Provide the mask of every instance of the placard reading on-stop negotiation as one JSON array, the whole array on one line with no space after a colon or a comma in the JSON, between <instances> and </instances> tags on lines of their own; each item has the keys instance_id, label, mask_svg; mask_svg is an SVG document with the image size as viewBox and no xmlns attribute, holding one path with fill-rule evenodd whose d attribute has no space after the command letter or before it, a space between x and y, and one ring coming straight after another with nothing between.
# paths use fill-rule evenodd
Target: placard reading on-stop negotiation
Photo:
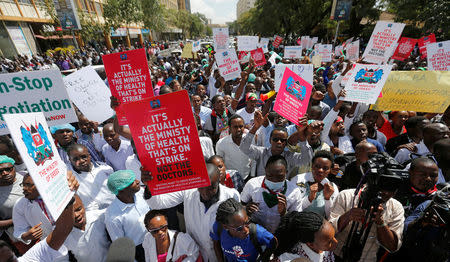
<instances>
[{"instance_id":1,"label":"placard reading on-stop negotiation","mask_svg":"<svg viewBox=\"0 0 450 262\"><path fill-rule=\"evenodd\" d=\"M184 90L125 105L127 119L129 124L139 157L140 161L146 170L150 171L153 177L148 183L152 195L162 194L200 187L209 186L210 182L207 171L199 138L187 91Z\"/></svg>"},{"instance_id":2,"label":"placard reading on-stop negotiation","mask_svg":"<svg viewBox=\"0 0 450 262\"><path fill-rule=\"evenodd\" d=\"M3 115L6 114L39 112L43 112L49 125L56 125L78 121L74 110L63 82L60 71L56 69L44 70L4 74L0 74L0 135L9 134L6 122L3 121Z\"/></svg>"},{"instance_id":3,"label":"placard reading on-stop negotiation","mask_svg":"<svg viewBox=\"0 0 450 262\"><path fill-rule=\"evenodd\" d=\"M67 167L61 159L54 143L43 113L38 113L16 114L8 114L4 115L6 121L11 132L12 138L40 194L54 221L56 221L74 194L68 187L67 176Z\"/></svg>"},{"instance_id":4,"label":"placard reading on-stop negotiation","mask_svg":"<svg viewBox=\"0 0 450 262\"><path fill-rule=\"evenodd\" d=\"M379 97L373 109L378 111L391 110L397 111L404 110L420 112L439 113L443 113L450 104L450 71L392 71L389 76L382 90L383 96Z\"/></svg>"}]
</instances>

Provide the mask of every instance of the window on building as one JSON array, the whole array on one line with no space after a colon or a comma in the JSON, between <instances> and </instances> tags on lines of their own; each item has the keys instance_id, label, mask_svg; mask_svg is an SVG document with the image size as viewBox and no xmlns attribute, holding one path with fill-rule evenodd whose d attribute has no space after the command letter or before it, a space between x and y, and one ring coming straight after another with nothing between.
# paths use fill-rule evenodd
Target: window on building
<instances>
[{"instance_id":1,"label":"window on building","mask_svg":"<svg viewBox=\"0 0 450 262\"><path fill-rule=\"evenodd\" d=\"M79 2L81 5L81 7L80 7L83 11L87 11L88 10L86 5L85 0L80 0Z\"/></svg>"},{"instance_id":2,"label":"window on building","mask_svg":"<svg viewBox=\"0 0 450 262\"><path fill-rule=\"evenodd\" d=\"M96 2L95 1L95 6L98 14L99 16L103 16L102 8L101 7L100 3Z\"/></svg>"},{"instance_id":3,"label":"window on building","mask_svg":"<svg viewBox=\"0 0 450 262\"><path fill-rule=\"evenodd\" d=\"M89 6L91 13L95 13L95 6L93 1L91 0L89 2L88 0Z\"/></svg>"}]
</instances>

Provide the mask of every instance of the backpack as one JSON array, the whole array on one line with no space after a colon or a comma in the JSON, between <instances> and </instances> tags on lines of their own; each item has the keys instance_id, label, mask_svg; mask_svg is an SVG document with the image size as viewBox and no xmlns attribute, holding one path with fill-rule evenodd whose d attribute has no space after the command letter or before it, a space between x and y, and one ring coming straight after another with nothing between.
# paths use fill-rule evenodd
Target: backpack
<instances>
[{"instance_id":1,"label":"backpack","mask_svg":"<svg viewBox=\"0 0 450 262\"><path fill-rule=\"evenodd\" d=\"M259 254L262 255L263 250L257 238L256 224L252 223L250 223L249 228L250 234L249 232L251 242ZM221 234L223 230L223 227L221 223L218 223L218 236L220 241Z\"/></svg>"}]
</instances>

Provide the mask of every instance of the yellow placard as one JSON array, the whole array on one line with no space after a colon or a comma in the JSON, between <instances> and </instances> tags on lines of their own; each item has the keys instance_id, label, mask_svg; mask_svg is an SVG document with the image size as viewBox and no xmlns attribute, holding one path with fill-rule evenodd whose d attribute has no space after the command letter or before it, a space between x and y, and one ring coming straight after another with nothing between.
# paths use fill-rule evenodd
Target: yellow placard
<instances>
[{"instance_id":1,"label":"yellow placard","mask_svg":"<svg viewBox=\"0 0 450 262\"><path fill-rule=\"evenodd\" d=\"M183 49L181 56L183 58L197 58L197 55L194 51L194 55L191 53L193 53L192 48L193 50L193 44L191 42L187 42L189 43L186 43Z\"/></svg>"},{"instance_id":2,"label":"yellow placard","mask_svg":"<svg viewBox=\"0 0 450 262\"><path fill-rule=\"evenodd\" d=\"M443 113L450 104L450 72L446 71L392 71L389 76L382 90L382 97L378 98L376 103L372 108L378 111L384 111L388 110L397 111L401 110L408 111L435 113Z\"/></svg>"},{"instance_id":3,"label":"yellow placard","mask_svg":"<svg viewBox=\"0 0 450 262\"><path fill-rule=\"evenodd\" d=\"M322 58L321 55L316 55L312 57L312 62L315 68L316 67L320 67L321 65Z\"/></svg>"}]
</instances>

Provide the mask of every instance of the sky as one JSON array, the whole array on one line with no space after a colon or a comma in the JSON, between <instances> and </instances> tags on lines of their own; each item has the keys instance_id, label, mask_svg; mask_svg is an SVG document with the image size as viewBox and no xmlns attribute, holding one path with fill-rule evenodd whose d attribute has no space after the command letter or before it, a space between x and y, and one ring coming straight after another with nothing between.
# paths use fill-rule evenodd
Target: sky
<instances>
[{"instance_id":1,"label":"sky","mask_svg":"<svg viewBox=\"0 0 450 262\"><path fill-rule=\"evenodd\" d=\"M231 22L236 20L236 5L239 0L190 0L191 8L191 12L194 13L196 12L203 13L207 18L212 19L212 24L223 24L226 22Z\"/></svg>"}]
</instances>

